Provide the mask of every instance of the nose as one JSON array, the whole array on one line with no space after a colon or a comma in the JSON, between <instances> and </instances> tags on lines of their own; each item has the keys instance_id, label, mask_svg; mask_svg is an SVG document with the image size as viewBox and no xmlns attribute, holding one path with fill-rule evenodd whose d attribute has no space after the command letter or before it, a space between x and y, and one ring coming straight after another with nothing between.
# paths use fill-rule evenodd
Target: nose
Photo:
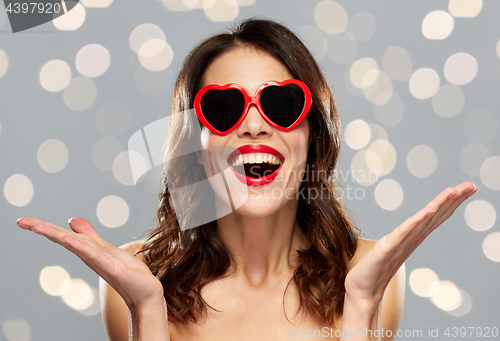
<instances>
[{"instance_id":1,"label":"nose","mask_svg":"<svg viewBox=\"0 0 500 341\"><path fill-rule=\"evenodd\" d=\"M274 128L265 121L255 104L250 104L246 117L237 129L237 135L240 137L248 137L255 138L268 135L271 136Z\"/></svg>"}]
</instances>

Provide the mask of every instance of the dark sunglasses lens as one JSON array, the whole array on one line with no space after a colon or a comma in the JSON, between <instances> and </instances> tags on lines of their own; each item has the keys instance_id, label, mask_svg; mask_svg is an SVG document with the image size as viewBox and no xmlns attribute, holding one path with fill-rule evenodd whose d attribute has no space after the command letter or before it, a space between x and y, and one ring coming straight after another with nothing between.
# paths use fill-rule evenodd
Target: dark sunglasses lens
<instances>
[{"instance_id":1,"label":"dark sunglasses lens","mask_svg":"<svg viewBox=\"0 0 500 341\"><path fill-rule=\"evenodd\" d=\"M261 107L268 118L278 125L285 128L291 126L299 117L304 107L305 101L305 96L303 90L298 85L292 84L288 84L283 86L270 86L263 89L260 98Z\"/></svg>"},{"instance_id":2,"label":"dark sunglasses lens","mask_svg":"<svg viewBox=\"0 0 500 341\"><path fill-rule=\"evenodd\" d=\"M201 99L201 109L206 120L216 129L222 132L227 131L237 123L243 112L245 104L245 100L243 95L239 90L235 89L217 90L213 89L204 93Z\"/></svg>"}]
</instances>

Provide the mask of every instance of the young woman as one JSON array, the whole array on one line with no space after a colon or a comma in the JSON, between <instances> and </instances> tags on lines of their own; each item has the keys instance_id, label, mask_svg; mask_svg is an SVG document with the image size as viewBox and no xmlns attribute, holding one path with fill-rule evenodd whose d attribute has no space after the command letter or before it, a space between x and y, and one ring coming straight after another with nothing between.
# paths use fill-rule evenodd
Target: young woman
<instances>
[{"instance_id":1,"label":"young woman","mask_svg":"<svg viewBox=\"0 0 500 341\"><path fill-rule=\"evenodd\" d=\"M452 214L457 207L478 189L468 181L443 191L425 207L377 242L363 239L348 217L337 191L338 184L334 175L340 144L339 120L331 92L317 64L305 46L290 30L275 22L264 20L245 20L229 32L211 37L196 47L187 57L178 76L173 95L171 123L167 140L170 162L165 164L158 210L158 223L147 239L117 248L100 238L90 223L79 217L68 221L72 231L27 216L18 220L18 226L36 232L65 247L79 257L105 281L101 283L102 316L109 340L287 340L303 336L309 339L354 340L394 340L402 314L405 284L404 261L428 235ZM221 170L229 183L234 180L247 191L243 202L229 214L220 214L226 207L225 187L212 186L212 192L186 191L180 201L187 205L183 216L173 208L172 188L184 179L187 169L191 175L190 184L212 175L214 160L226 160L230 171ZM187 229L183 227L186 219L197 214L197 208L212 202L217 219ZM187 144L197 143L201 152L177 158ZM312 200L306 196L312 189L321 194ZM183 112L195 110L198 122ZM192 135L197 124L201 129L201 136Z\"/></svg>"}]
</instances>

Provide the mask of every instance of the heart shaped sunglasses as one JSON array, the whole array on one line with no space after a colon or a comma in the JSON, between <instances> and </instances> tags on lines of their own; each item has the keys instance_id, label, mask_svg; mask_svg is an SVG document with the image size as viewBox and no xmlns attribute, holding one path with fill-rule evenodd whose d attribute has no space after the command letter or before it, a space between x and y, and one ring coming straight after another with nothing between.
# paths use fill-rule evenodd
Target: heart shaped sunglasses
<instances>
[{"instance_id":1,"label":"heart shaped sunglasses","mask_svg":"<svg viewBox=\"0 0 500 341\"><path fill-rule=\"evenodd\" d=\"M212 84L205 86L198 91L195 97L194 106L198 119L209 129L213 132L220 135L227 135L237 127L245 118L251 104L255 104L262 117L272 126L282 131L289 131L299 124L307 115L312 104L312 98L310 90L304 82L294 79L289 79L281 82L271 81L263 83L257 90L254 96L250 97L244 88L240 84L231 83L223 86Z\"/></svg>"}]
</instances>

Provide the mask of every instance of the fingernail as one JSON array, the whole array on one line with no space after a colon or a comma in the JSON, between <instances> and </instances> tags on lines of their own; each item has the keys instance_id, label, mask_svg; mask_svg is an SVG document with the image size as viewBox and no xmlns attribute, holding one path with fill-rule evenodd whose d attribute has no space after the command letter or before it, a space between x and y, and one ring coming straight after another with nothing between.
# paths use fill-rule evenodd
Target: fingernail
<instances>
[{"instance_id":1,"label":"fingernail","mask_svg":"<svg viewBox=\"0 0 500 341\"><path fill-rule=\"evenodd\" d=\"M475 184L474 187L467 190L465 193L468 199L468 197L469 197L477 191L478 188Z\"/></svg>"},{"instance_id":2,"label":"fingernail","mask_svg":"<svg viewBox=\"0 0 500 341\"><path fill-rule=\"evenodd\" d=\"M435 210L437 209L433 209L427 213L425 217L426 218L430 216L437 211Z\"/></svg>"},{"instance_id":3,"label":"fingernail","mask_svg":"<svg viewBox=\"0 0 500 341\"><path fill-rule=\"evenodd\" d=\"M74 217L73 217L68 220L68 224L71 224L71 222Z\"/></svg>"},{"instance_id":4,"label":"fingernail","mask_svg":"<svg viewBox=\"0 0 500 341\"><path fill-rule=\"evenodd\" d=\"M17 219L16 223L20 221L18 220L20 220L24 217L21 217Z\"/></svg>"},{"instance_id":5,"label":"fingernail","mask_svg":"<svg viewBox=\"0 0 500 341\"><path fill-rule=\"evenodd\" d=\"M456 195L456 192L452 193L446 198L449 199L450 199Z\"/></svg>"}]
</instances>

